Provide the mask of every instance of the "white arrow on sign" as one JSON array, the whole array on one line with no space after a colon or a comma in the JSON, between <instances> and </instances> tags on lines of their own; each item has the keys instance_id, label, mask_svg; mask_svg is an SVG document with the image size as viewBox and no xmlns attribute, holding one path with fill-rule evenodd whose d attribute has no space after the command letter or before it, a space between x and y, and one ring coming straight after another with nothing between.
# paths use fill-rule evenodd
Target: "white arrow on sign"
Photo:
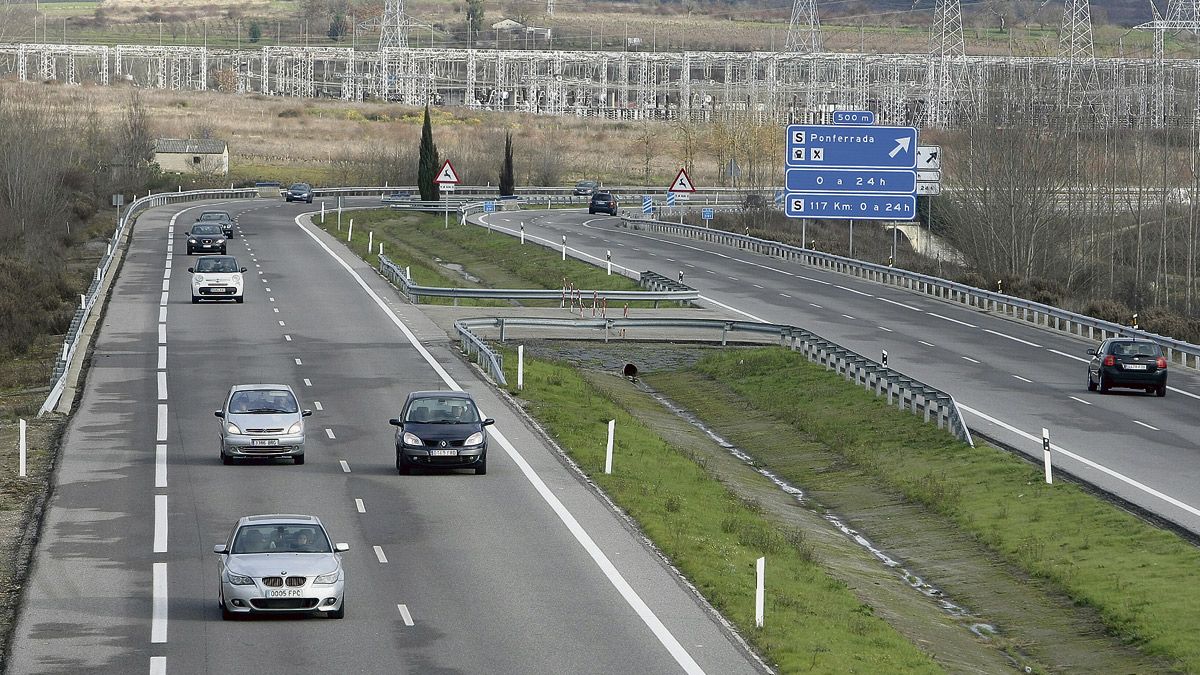
<instances>
[{"instance_id":1,"label":"white arrow on sign","mask_svg":"<svg viewBox=\"0 0 1200 675\"><path fill-rule=\"evenodd\" d=\"M911 137L896 138L897 146L889 152L889 157L896 157L902 150L906 152L910 149Z\"/></svg>"}]
</instances>

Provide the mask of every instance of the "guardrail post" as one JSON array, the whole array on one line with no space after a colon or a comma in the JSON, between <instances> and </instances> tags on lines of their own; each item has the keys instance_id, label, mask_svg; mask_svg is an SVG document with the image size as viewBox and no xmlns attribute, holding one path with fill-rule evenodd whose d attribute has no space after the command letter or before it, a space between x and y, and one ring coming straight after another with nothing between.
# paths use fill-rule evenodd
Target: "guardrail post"
<instances>
[{"instance_id":1,"label":"guardrail post","mask_svg":"<svg viewBox=\"0 0 1200 675\"><path fill-rule=\"evenodd\" d=\"M499 320L500 338L500 342L503 343L506 341L506 324L504 318L500 318Z\"/></svg>"},{"instance_id":2,"label":"guardrail post","mask_svg":"<svg viewBox=\"0 0 1200 675\"><path fill-rule=\"evenodd\" d=\"M727 334L731 327L731 323L727 322L723 324L722 331L721 342L721 346L727 346Z\"/></svg>"}]
</instances>

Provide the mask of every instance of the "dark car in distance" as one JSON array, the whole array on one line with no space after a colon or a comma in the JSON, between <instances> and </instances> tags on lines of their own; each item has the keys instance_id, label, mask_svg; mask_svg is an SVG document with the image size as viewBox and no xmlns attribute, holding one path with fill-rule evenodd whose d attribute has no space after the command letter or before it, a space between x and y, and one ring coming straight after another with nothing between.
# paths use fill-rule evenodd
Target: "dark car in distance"
<instances>
[{"instance_id":1,"label":"dark car in distance","mask_svg":"<svg viewBox=\"0 0 1200 675\"><path fill-rule=\"evenodd\" d=\"M287 190L284 195L287 202L298 201L304 201L308 203L312 203L313 199L312 187L306 183L293 183Z\"/></svg>"},{"instance_id":2,"label":"dark car in distance","mask_svg":"<svg viewBox=\"0 0 1200 675\"><path fill-rule=\"evenodd\" d=\"M1151 340L1132 338L1112 338L1102 342L1099 348L1087 350L1092 359L1088 365L1087 386L1092 391L1098 389L1104 394L1112 388L1125 388L1142 389L1148 393L1153 393L1160 397L1165 396L1167 379L1167 361L1160 346Z\"/></svg>"},{"instance_id":3,"label":"dark car in distance","mask_svg":"<svg viewBox=\"0 0 1200 675\"><path fill-rule=\"evenodd\" d=\"M590 196L596 192L599 186L598 181L588 180L581 180L574 185L574 195L579 196Z\"/></svg>"},{"instance_id":4,"label":"dark car in distance","mask_svg":"<svg viewBox=\"0 0 1200 675\"><path fill-rule=\"evenodd\" d=\"M186 235L187 239L186 249L188 255L200 252L226 254L226 238L220 224L211 222L195 222Z\"/></svg>"},{"instance_id":5,"label":"dark car in distance","mask_svg":"<svg viewBox=\"0 0 1200 675\"><path fill-rule=\"evenodd\" d=\"M231 238L233 234L234 225L232 217L227 211L204 211L197 217L196 222L201 223L214 223L220 225L226 238Z\"/></svg>"},{"instance_id":6,"label":"dark car in distance","mask_svg":"<svg viewBox=\"0 0 1200 675\"><path fill-rule=\"evenodd\" d=\"M593 195L588 208L589 214L604 213L613 216L617 216L618 204L617 199L610 193L601 192Z\"/></svg>"},{"instance_id":7,"label":"dark car in distance","mask_svg":"<svg viewBox=\"0 0 1200 675\"><path fill-rule=\"evenodd\" d=\"M408 395L399 416L390 420L390 424L397 427L395 438L396 462L397 471L403 475L411 473L414 468L473 469L476 475L486 474L488 435L485 427L494 424L494 419L482 418L472 396L468 392L445 391L416 391Z\"/></svg>"}]
</instances>

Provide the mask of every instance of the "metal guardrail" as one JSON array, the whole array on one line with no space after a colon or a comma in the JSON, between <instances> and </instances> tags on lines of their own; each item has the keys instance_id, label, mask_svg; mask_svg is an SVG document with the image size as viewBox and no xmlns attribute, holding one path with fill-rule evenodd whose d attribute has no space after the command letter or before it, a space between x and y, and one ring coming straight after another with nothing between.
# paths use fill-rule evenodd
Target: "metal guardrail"
<instances>
[{"instance_id":1,"label":"metal guardrail","mask_svg":"<svg viewBox=\"0 0 1200 675\"><path fill-rule=\"evenodd\" d=\"M445 297L457 299L464 298L506 300L524 300L539 299L543 300L566 299L565 291L553 289L502 289L429 287L413 284L406 272L384 255L378 255L380 274L398 288L415 304L419 304L422 297ZM573 292L576 296L589 297L600 300L645 301L657 302L664 301L685 302L699 299L699 291L684 287L671 290L632 291L608 290L584 290L578 289Z\"/></svg>"},{"instance_id":2,"label":"metal guardrail","mask_svg":"<svg viewBox=\"0 0 1200 675\"><path fill-rule=\"evenodd\" d=\"M622 226L636 229L712 242L772 257L799 262L806 265L906 289L910 291L992 312L1054 330L1093 340L1103 340L1112 337L1136 337L1156 341L1165 351L1169 361L1191 368L1200 368L1200 346L1165 336L1071 312L1063 309L927 275L789 245L778 242L720 230L670 222L623 217Z\"/></svg>"},{"instance_id":3,"label":"metal guardrail","mask_svg":"<svg viewBox=\"0 0 1200 675\"><path fill-rule=\"evenodd\" d=\"M109 272L119 245L128 225L144 210L172 203L215 198L251 198L259 196L256 187L231 190L208 190L162 193L139 198L132 202L119 220L118 225L96 269L87 293L81 296L81 304L74 314L60 353L53 368L51 391L39 410L39 417L56 407L65 389L69 367L77 352L82 331L96 303L101 300L100 291L104 280Z\"/></svg>"},{"instance_id":4,"label":"metal guardrail","mask_svg":"<svg viewBox=\"0 0 1200 675\"><path fill-rule=\"evenodd\" d=\"M746 332L777 336L781 347L802 352L811 362L820 364L880 396L886 396L888 404L922 416L926 423L935 422L940 429L947 428L956 438L974 447L973 439L955 400L950 394L916 380L802 328L787 325L713 319L663 318L641 319L614 318L582 320L512 317L463 318L454 323L463 349L499 386L507 386L502 359L476 331L483 328L497 329L499 341L506 342L509 328L559 328L596 331L603 330L606 343L614 330L662 328L720 331L720 345L727 346L729 333Z\"/></svg>"}]
</instances>

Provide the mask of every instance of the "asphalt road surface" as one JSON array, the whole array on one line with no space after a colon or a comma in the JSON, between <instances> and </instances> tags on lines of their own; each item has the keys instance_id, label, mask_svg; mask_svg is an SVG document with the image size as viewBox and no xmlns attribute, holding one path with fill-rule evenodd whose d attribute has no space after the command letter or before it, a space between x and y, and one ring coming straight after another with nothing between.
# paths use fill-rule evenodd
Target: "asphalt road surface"
<instances>
[{"instance_id":1,"label":"asphalt road surface","mask_svg":"<svg viewBox=\"0 0 1200 675\"><path fill-rule=\"evenodd\" d=\"M238 215L238 235L228 249L248 270L244 303L191 303L184 234L193 216L214 202L158 208L140 217L101 327L82 398L66 435L57 480L17 625L8 671L15 673L593 673L753 673L760 669L710 611L457 355L446 335L325 234L296 220L319 206L257 200L228 202L223 206ZM336 542L348 542L346 619L280 617L223 622L218 606L214 544L222 542L239 515L298 512L320 516ZM398 477L394 467L393 428L388 425L409 390L447 387L472 390L486 415L496 418L487 477L460 472ZM216 409L232 383L289 383L315 415L307 419L306 465L267 461L225 467L219 460Z\"/></svg>"},{"instance_id":2,"label":"asphalt road surface","mask_svg":"<svg viewBox=\"0 0 1200 675\"><path fill-rule=\"evenodd\" d=\"M652 270L673 278L683 271L685 283L700 290L704 304L724 308L753 320L802 326L857 352L877 359L887 349L890 367L955 395L969 427L1042 461L1042 428L1050 430L1054 465L1195 533L1200 533L1200 445L1196 411L1200 410L1200 374L1175 365L1169 372L1167 397L1157 398L1139 391L1088 392L1086 385L1087 349L1096 343L914 293L717 244L620 228L618 218L575 211L538 210L494 213L472 218L509 233L518 233L523 224L528 241L540 239L558 249L566 235L569 254L603 265L609 252L616 270Z\"/></svg>"}]
</instances>

